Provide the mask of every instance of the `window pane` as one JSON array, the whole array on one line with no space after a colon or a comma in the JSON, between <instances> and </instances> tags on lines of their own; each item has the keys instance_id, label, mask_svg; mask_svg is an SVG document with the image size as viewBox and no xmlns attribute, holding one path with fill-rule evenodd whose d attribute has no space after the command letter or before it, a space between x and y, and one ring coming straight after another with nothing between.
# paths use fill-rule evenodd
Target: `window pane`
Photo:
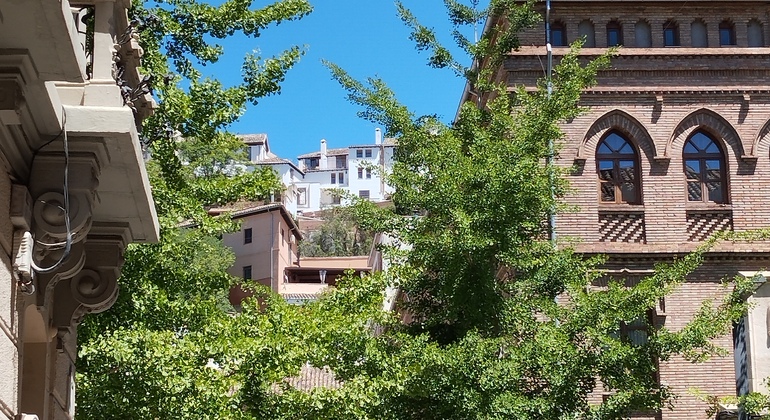
<instances>
[{"instance_id":1,"label":"window pane","mask_svg":"<svg viewBox=\"0 0 770 420\"><path fill-rule=\"evenodd\" d=\"M621 44L620 37L620 30L617 28L608 28L607 31L608 46L610 47L614 46L618 46Z\"/></svg>"},{"instance_id":2,"label":"window pane","mask_svg":"<svg viewBox=\"0 0 770 420\"><path fill-rule=\"evenodd\" d=\"M685 145L684 149L684 153L690 153L694 154L699 152L699 151L692 142L688 141Z\"/></svg>"},{"instance_id":3,"label":"window pane","mask_svg":"<svg viewBox=\"0 0 770 420\"><path fill-rule=\"evenodd\" d=\"M721 180L720 161L718 160L705 160L706 172L706 180Z\"/></svg>"},{"instance_id":4,"label":"window pane","mask_svg":"<svg viewBox=\"0 0 770 420\"><path fill-rule=\"evenodd\" d=\"M722 190L722 183L717 181L713 182L709 182L706 184L708 191L708 201L714 202L716 203L720 203L724 202Z\"/></svg>"},{"instance_id":5,"label":"window pane","mask_svg":"<svg viewBox=\"0 0 770 420\"><path fill-rule=\"evenodd\" d=\"M622 202L629 203L635 203L637 200L637 196L635 184L631 183L622 183L621 186L621 192Z\"/></svg>"},{"instance_id":6,"label":"window pane","mask_svg":"<svg viewBox=\"0 0 770 420\"><path fill-rule=\"evenodd\" d=\"M601 190L601 201L606 202L615 202L615 188L613 184L609 182L602 182L600 190Z\"/></svg>"},{"instance_id":7,"label":"window pane","mask_svg":"<svg viewBox=\"0 0 770 420\"><path fill-rule=\"evenodd\" d=\"M624 182L633 182L635 178L634 161L627 161L619 161L619 169L620 167L619 174L619 181Z\"/></svg>"},{"instance_id":8,"label":"window pane","mask_svg":"<svg viewBox=\"0 0 770 420\"><path fill-rule=\"evenodd\" d=\"M702 201L702 197L701 184L699 181L688 181L687 184L688 197L688 201Z\"/></svg>"},{"instance_id":9,"label":"window pane","mask_svg":"<svg viewBox=\"0 0 770 420\"><path fill-rule=\"evenodd\" d=\"M559 26L553 26L551 33L551 42L553 46L563 46L568 45L566 41L563 27Z\"/></svg>"},{"instance_id":10,"label":"window pane","mask_svg":"<svg viewBox=\"0 0 770 420\"><path fill-rule=\"evenodd\" d=\"M647 331L639 329L641 330L633 330L628 332L628 338L630 343L634 345L640 346L646 344L648 340L647 339Z\"/></svg>"},{"instance_id":11,"label":"window pane","mask_svg":"<svg viewBox=\"0 0 770 420\"><path fill-rule=\"evenodd\" d=\"M700 180L700 161L696 160L687 160L685 163L685 171L687 179L696 180Z\"/></svg>"},{"instance_id":12,"label":"window pane","mask_svg":"<svg viewBox=\"0 0 770 420\"><path fill-rule=\"evenodd\" d=\"M605 160L601 160L603 161L599 161L599 177L601 180L610 181L613 179L613 161Z\"/></svg>"},{"instance_id":13,"label":"window pane","mask_svg":"<svg viewBox=\"0 0 770 420\"><path fill-rule=\"evenodd\" d=\"M676 36L675 29L673 28L666 28L664 31L664 42L665 46L675 46L679 44L676 40Z\"/></svg>"}]
</instances>

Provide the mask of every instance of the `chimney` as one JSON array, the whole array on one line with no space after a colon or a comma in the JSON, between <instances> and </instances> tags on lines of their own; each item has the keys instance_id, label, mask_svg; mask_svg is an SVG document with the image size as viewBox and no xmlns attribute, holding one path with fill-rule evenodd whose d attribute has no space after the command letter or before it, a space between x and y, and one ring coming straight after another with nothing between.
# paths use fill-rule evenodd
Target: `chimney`
<instances>
[{"instance_id":1,"label":"chimney","mask_svg":"<svg viewBox=\"0 0 770 420\"><path fill-rule=\"evenodd\" d=\"M319 169L323 170L327 169L328 165L327 160L327 149L326 140L322 138L320 148L320 152Z\"/></svg>"},{"instance_id":2,"label":"chimney","mask_svg":"<svg viewBox=\"0 0 770 420\"><path fill-rule=\"evenodd\" d=\"M382 142L382 135L381 130L380 128L376 128L375 131L375 143L376 145L380 145Z\"/></svg>"}]
</instances>

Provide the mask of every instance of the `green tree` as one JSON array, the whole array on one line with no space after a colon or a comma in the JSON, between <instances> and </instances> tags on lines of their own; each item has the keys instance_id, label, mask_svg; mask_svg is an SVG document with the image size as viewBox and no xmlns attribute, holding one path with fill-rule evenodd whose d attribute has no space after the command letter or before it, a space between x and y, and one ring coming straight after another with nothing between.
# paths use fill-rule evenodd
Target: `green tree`
<instances>
[{"instance_id":1,"label":"green tree","mask_svg":"<svg viewBox=\"0 0 770 420\"><path fill-rule=\"evenodd\" d=\"M243 114L247 103L256 103L260 97L278 93L286 72L299 60L303 50L293 46L277 56L265 59L252 55L246 57L242 68L243 82L227 87L217 80L202 77L197 67L218 61L224 50L216 41L237 33L256 38L267 26L301 18L312 10L306 0L284 0L256 9L252 1L228 0L215 7L198 0L134 1L130 12L139 23L140 42L145 52L142 69L151 81L159 107L143 124L143 139L153 158L147 163L161 229L160 243L130 246L126 250L118 300L109 312L88 317L79 328L80 349L77 364L77 417L86 419L163 418L219 419L250 418L241 408L232 378L221 373L214 360L227 367L221 355L226 346L236 358L238 344L245 339L240 326L228 313L226 295L232 280L226 272L234 257L221 243L221 234L236 227L230 220L208 217L205 207L244 199L260 200L281 187L274 172L268 170L248 172L238 169L245 158L242 143L226 129ZM268 359L273 364L261 371L265 378L283 377L286 364L278 357ZM267 330L259 348L277 347ZM196 225L196 229L180 229L182 222Z\"/></svg>"},{"instance_id":2,"label":"green tree","mask_svg":"<svg viewBox=\"0 0 770 420\"><path fill-rule=\"evenodd\" d=\"M348 92L350 101L362 106L361 116L386 127L387 135L400 139L390 184L395 186L394 203L405 214L420 213L422 217L407 217L358 203L366 229L381 230L409 245L407 250L390 249L397 262L387 274L387 282L400 288L407 296L402 306L413 318L406 326L395 322L346 358L331 344L324 362L338 372L346 385L333 394L343 400L356 397L360 413L348 413L353 418L467 419L472 418L527 419L622 418L634 410L661 409L674 401L669 389L655 380L656 364L678 354L696 362L722 352L709 341L730 331L731 324L747 309L742 296L748 289L747 281L727 282L724 302L706 301L689 325L676 332L650 324L644 315L696 268L714 241L705 243L697 252L662 267L633 287L626 287L622 279L612 279L606 291L591 291L589 286L599 277L600 259L586 260L545 240L549 213L560 208L559 199L568 187L559 168L545 163L554 155L548 144L561 138L559 123L581 114L578 102L582 90L594 84L596 72L608 65L612 52L582 66L576 44L554 70L551 94L544 79L533 92L522 88L510 93L493 76L507 53L518 45L517 32L541 19L529 4L508 0L492 0L488 8L478 12L475 0L468 5L446 0L453 24L478 26L489 16L492 23L477 42L456 31L453 38L473 59L474 66L464 67L438 42L438 36L399 4L399 11L419 49L430 52L429 65L451 69L467 78L471 90L484 100L463 102L455 122L447 126L433 116L413 116L381 79L356 80L339 67L328 64L334 76ZM635 343L619 334L621 324L641 323L648 330L647 342ZM602 404L590 405L587 397L600 384L614 391ZM349 350L353 345L337 343Z\"/></svg>"}]
</instances>

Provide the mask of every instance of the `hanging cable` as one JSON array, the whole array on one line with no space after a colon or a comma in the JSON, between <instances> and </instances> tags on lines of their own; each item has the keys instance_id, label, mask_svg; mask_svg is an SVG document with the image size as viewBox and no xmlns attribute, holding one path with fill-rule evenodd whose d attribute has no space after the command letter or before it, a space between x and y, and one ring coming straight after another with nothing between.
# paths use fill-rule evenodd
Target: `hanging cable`
<instances>
[{"instance_id":1,"label":"hanging cable","mask_svg":"<svg viewBox=\"0 0 770 420\"><path fill-rule=\"evenodd\" d=\"M68 175L69 171L69 162L68 139L66 128L66 111L62 106L62 114L63 120L62 125L62 129L59 135L63 135L64 163L63 188L63 206L56 206L64 212L64 220L66 232L66 237L63 252L58 261L52 265L44 268L37 266L33 259L31 263L34 270L39 273L48 273L53 271L60 267L68 257L70 253L72 242L72 232L70 223L69 183ZM51 246L60 246L62 243L52 244L48 244L36 242L42 245ZM47 143L48 144L60 136L58 136ZM48 202L43 204L50 205Z\"/></svg>"}]
</instances>

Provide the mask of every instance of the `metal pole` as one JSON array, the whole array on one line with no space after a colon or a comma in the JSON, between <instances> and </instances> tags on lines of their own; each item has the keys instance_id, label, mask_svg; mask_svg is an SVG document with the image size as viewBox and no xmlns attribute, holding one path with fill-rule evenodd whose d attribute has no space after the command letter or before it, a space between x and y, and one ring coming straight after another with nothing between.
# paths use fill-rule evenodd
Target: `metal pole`
<instances>
[{"instance_id":1,"label":"metal pole","mask_svg":"<svg viewBox=\"0 0 770 420\"><path fill-rule=\"evenodd\" d=\"M547 61L547 72L546 76L547 88L547 97L550 101L553 89L552 80L553 63L551 39L550 22L551 0L546 0L546 14L545 25L546 39ZM553 173L554 140L549 137L548 146L547 167L551 170L549 174L550 181L551 199L555 203L555 181ZM549 221L549 238L553 246L556 247L556 210L553 204L550 210Z\"/></svg>"}]
</instances>

